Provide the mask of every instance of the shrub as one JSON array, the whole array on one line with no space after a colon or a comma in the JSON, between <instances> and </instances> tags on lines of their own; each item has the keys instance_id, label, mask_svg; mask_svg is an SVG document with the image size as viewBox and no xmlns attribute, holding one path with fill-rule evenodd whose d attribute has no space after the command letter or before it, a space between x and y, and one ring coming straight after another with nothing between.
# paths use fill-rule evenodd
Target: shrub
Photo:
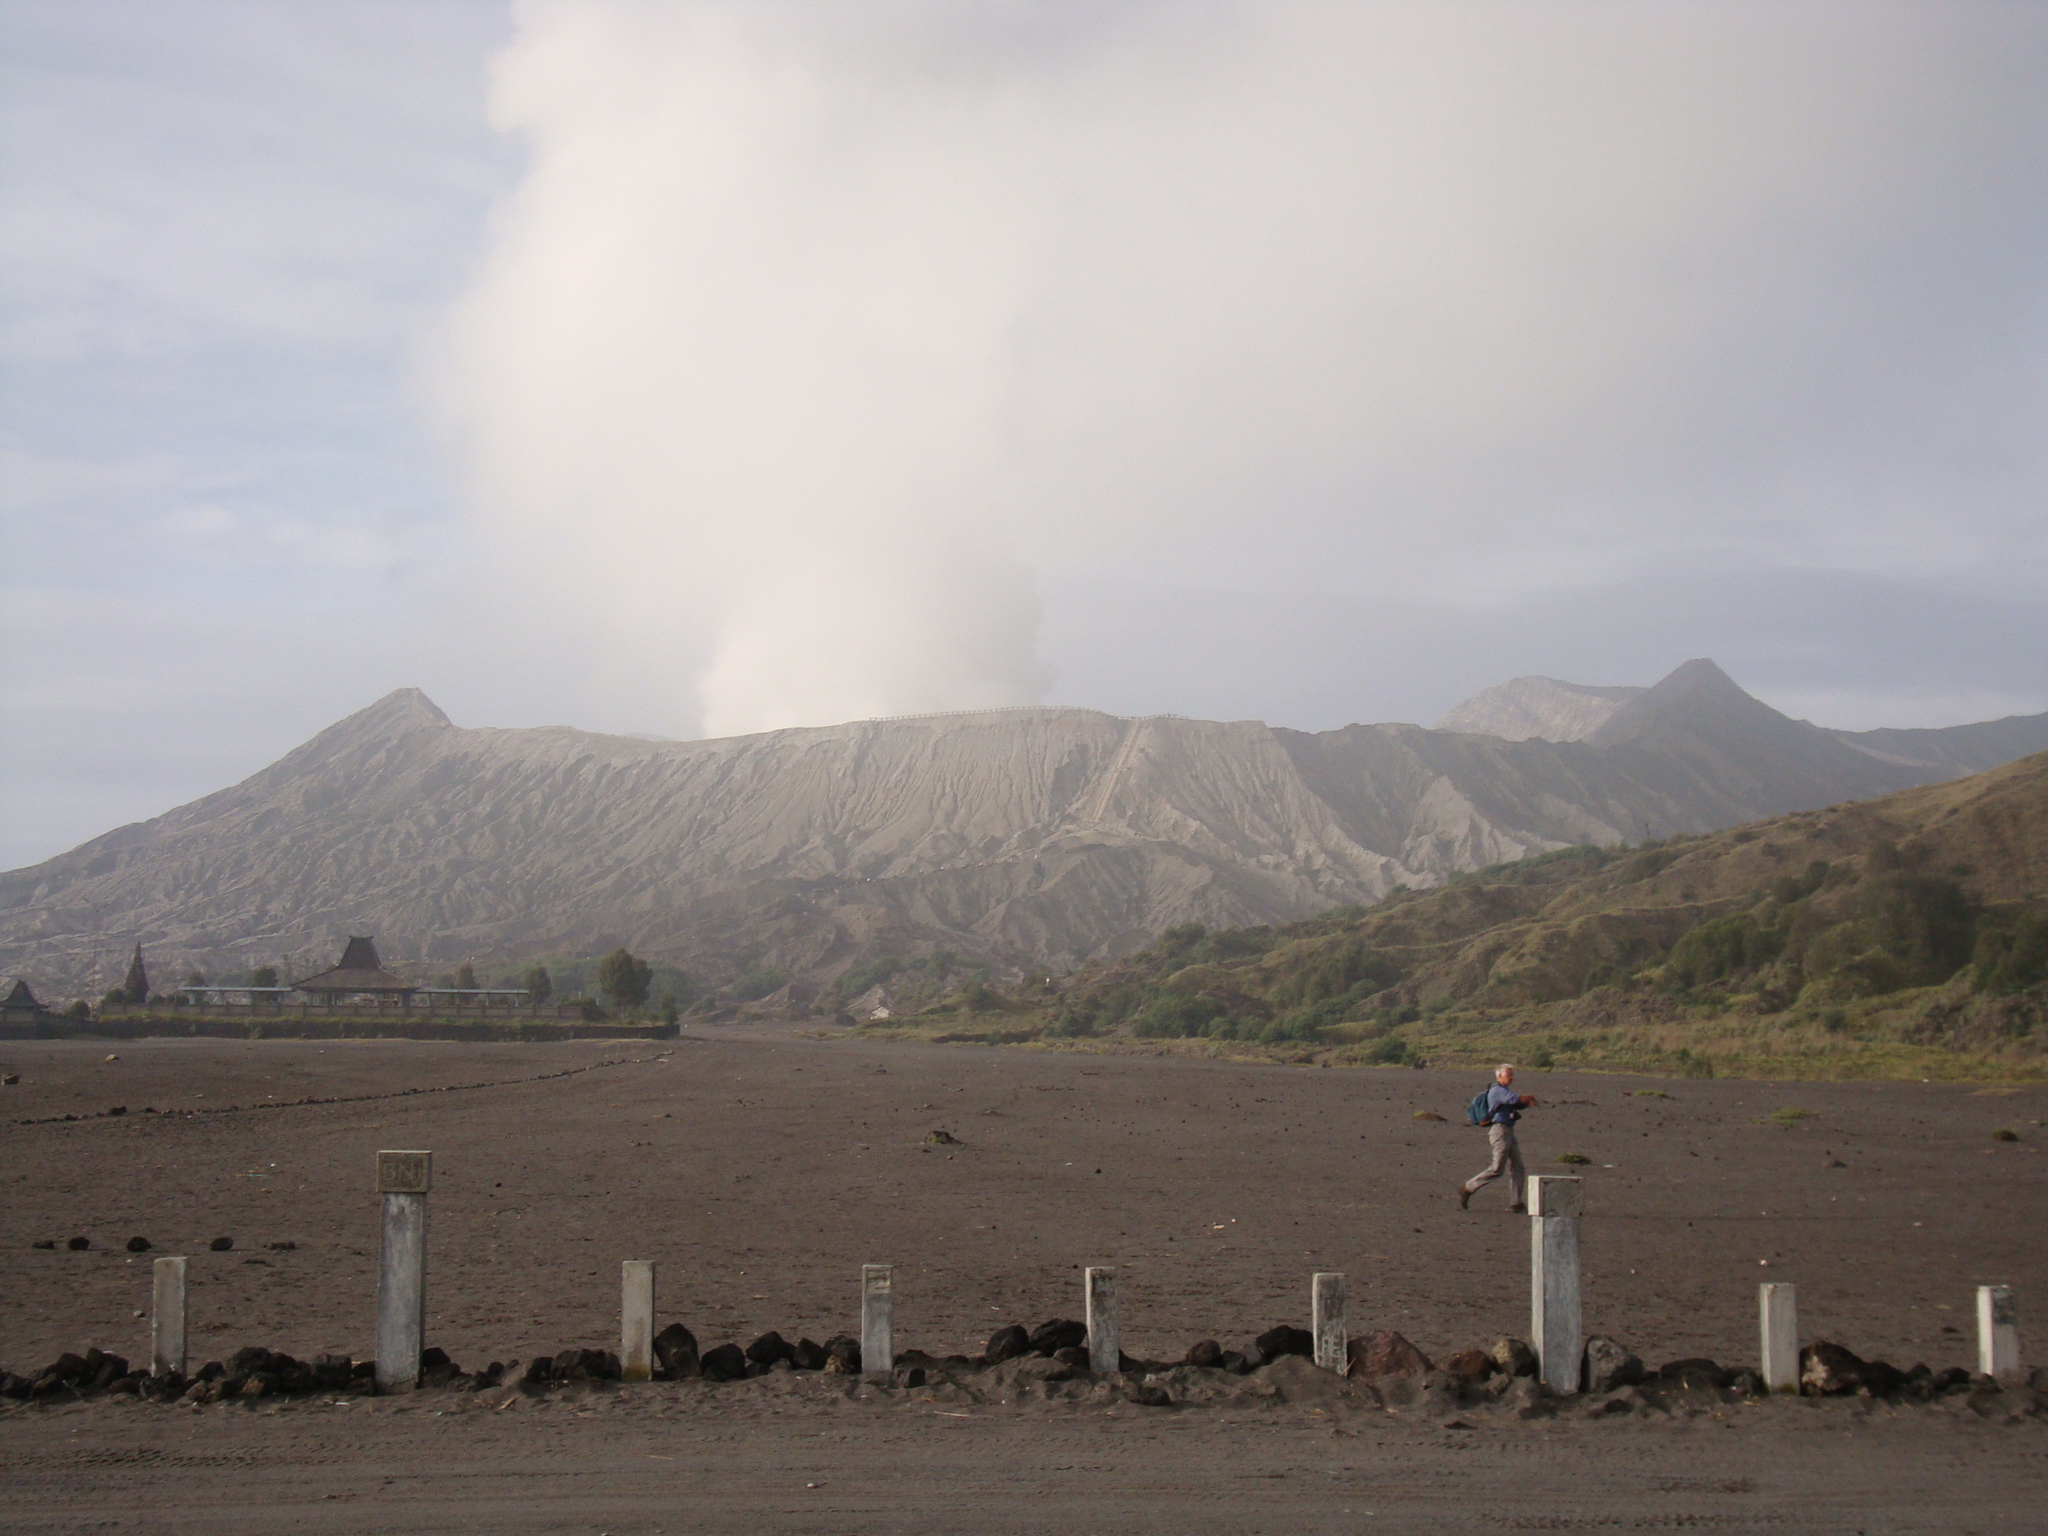
<instances>
[{"instance_id":1,"label":"shrub","mask_svg":"<svg viewBox=\"0 0 2048 1536\"><path fill-rule=\"evenodd\" d=\"M652 975L650 966L630 953L623 945L601 959L597 971L597 981L600 988L616 1007L622 1009L637 1007L646 1001Z\"/></svg>"},{"instance_id":2,"label":"shrub","mask_svg":"<svg viewBox=\"0 0 2048 1536\"><path fill-rule=\"evenodd\" d=\"M1972 964L1974 985L1980 990L2003 996L2029 988L2048 978L2048 913L2033 913L1996 925L1984 924L1973 947Z\"/></svg>"},{"instance_id":3,"label":"shrub","mask_svg":"<svg viewBox=\"0 0 2048 1536\"><path fill-rule=\"evenodd\" d=\"M1375 1042L1367 1054L1367 1060L1373 1064L1402 1065L1410 1060L1410 1047L1406 1041L1394 1036L1387 1036Z\"/></svg>"},{"instance_id":4,"label":"shrub","mask_svg":"<svg viewBox=\"0 0 2048 1536\"><path fill-rule=\"evenodd\" d=\"M1744 912L1711 919L1684 934L1673 947L1665 968L1667 981L1683 990L1758 969L1776 959L1783 947L1784 935L1776 926L1761 924L1752 913Z\"/></svg>"},{"instance_id":5,"label":"shrub","mask_svg":"<svg viewBox=\"0 0 2048 1536\"><path fill-rule=\"evenodd\" d=\"M1140 1011L1133 1025L1133 1034L1147 1038L1195 1037L1208 1032L1207 1027L1226 1013L1223 1005L1211 998L1169 996L1158 997Z\"/></svg>"},{"instance_id":6,"label":"shrub","mask_svg":"<svg viewBox=\"0 0 2048 1536\"><path fill-rule=\"evenodd\" d=\"M778 990L786 984L788 979L785 973L773 968L759 968L742 975L733 984L730 990L731 994L737 1001L746 1002L757 1000Z\"/></svg>"}]
</instances>

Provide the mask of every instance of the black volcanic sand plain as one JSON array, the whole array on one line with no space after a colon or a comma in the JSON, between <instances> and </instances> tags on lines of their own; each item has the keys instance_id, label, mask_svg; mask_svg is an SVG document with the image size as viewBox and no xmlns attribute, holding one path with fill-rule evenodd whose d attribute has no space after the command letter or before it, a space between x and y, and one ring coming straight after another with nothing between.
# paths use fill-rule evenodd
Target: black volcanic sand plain
<instances>
[{"instance_id":1,"label":"black volcanic sand plain","mask_svg":"<svg viewBox=\"0 0 2048 1536\"><path fill-rule=\"evenodd\" d=\"M1325 1069L822 1038L800 1026L725 1026L655 1045L263 1041L12 1042L0 1046L5 1215L0 1224L0 1364L23 1374L88 1344L146 1360L150 1259L190 1254L193 1365L257 1343L297 1354L372 1354L378 1148L432 1148L428 1339L468 1367L617 1342L619 1260L659 1260L659 1320L684 1320L703 1344L856 1331L859 1265L894 1263L898 1347L974 1354L997 1325L1079 1315L1081 1265L1117 1265L1127 1352L1170 1361L1203 1337L1237 1348L1277 1322L1305 1324L1313 1270L1349 1275L1352 1332L1395 1327L1435 1358L1527 1330L1528 1230L1496 1185L1460 1213L1453 1190L1484 1162L1482 1136L1459 1121L1483 1074ZM1803 1529L2037 1529L2048 1429L1922 1407L1788 1400L1594 1422L1389 1413L1355 1390L1265 1393L1200 1409L942 1398L807 1376L624 1388L164 1407L123 1399L0 1407L0 1529L166 1529L827 1530L1332 1529L1624 1524L1782 1524ZM1551 1102L1522 1127L1532 1170L1585 1177L1586 1322L1656 1364L1690 1355L1753 1366L1757 1281L1797 1281L1804 1332L1901 1365L1973 1365L1973 1287L2017 1286L2024 1327L2048 1294L2041 1087L1704 1081L1530 1072L1519 1085Z\"/></svg>"}]
</instances>

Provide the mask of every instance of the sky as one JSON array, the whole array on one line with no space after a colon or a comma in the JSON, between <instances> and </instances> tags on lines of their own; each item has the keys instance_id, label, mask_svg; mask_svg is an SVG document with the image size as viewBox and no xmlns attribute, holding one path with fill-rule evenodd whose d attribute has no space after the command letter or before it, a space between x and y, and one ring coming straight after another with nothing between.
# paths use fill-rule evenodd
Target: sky
<instances>
[{"instance_id":1,"label":"sky","mask_svg":"<svg viewBox=\"0 0 2048 1536\"><path fill-rule=\"evenodd\" d=\"M1779 709L1832 726L1939 725L2048 709L2048 92L2048 7L2024 4L1011 3L124 3L0 0L0 855L15 868L238 780L393 687L420 686L461 725L560 724L683 738L930 710L1046 702L1328 728L1359 720L1433 720L1470 693L1519 674L1641 684L1703 654Z\"/></svg>"}]
</instances>

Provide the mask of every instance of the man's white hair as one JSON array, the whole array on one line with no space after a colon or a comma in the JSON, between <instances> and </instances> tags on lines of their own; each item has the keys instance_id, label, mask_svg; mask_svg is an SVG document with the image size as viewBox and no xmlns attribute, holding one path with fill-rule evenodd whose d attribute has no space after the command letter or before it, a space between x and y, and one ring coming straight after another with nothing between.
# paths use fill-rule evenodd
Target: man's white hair
<instances>
[{"instance_id":1,"label":"man's white hair","mask_svg":"<svg viewBox=\"0 0 2048 1536\"><path fill-rule=\"evenodd\" d=\"M1496 1077L1513 1072L1515 1067L1510 1063L1502 1063L1496 1067L1495 1072Z\"/></svg>"}]
</instances>

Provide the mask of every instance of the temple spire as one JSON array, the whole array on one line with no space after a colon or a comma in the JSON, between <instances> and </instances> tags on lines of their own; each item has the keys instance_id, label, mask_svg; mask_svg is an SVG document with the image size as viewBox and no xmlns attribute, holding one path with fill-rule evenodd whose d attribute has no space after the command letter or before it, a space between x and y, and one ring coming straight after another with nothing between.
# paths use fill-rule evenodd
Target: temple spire
<instances>
[{"instance_id":1,"label":"temple spire","mask_svg":"<svg viewBox=\"0 0 2048 1536\"><path fill-rule=\"evenodd\" d=\"M147 1004L149 996L149 986L141 944L138 940L122 990L128 1003L137 1006Z\"/></svg>"}]
</instances>

